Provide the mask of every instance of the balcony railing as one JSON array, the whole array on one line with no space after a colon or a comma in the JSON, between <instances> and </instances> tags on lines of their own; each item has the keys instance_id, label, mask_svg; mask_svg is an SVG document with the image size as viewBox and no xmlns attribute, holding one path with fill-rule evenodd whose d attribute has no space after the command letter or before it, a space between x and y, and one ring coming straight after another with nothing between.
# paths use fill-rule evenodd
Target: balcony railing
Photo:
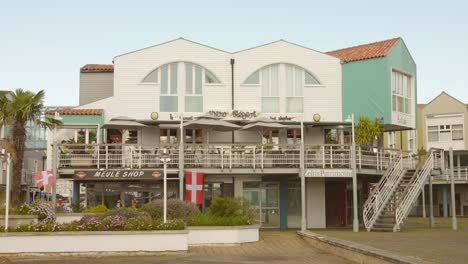
<instances>
[{"instance_id":1,"label":"balcony railing","mask_svg":"<svg viewBox=\"0 0 468 264\"><path fill-rule=\"evenodd\" d=\"M163 149L167 149L170 160L168 168L178 168L182 157L185 168L215 168L219 169L246 168L253 169L276 168L299 168L301 157L300 145L282 144L269 145L239 144L185 145L183 151L183 158L179 153L179 145L168 145L152 146L125 144L64 144L59 146L58 155L59 159L58 168L87 168L94 169L133 168L162 168L163 164L160 160L162 156ZM304 149L304 168L309 169L318 169L351 168L351 145L337 145L316 145L312 146L306 145ZM406 168L415 168L416 161L411 154L397 150L381 149L370 149L357 146L356 151L356 165L357 169L385 170L392 159L401 153Z\"/></svg>"}]
</instances>

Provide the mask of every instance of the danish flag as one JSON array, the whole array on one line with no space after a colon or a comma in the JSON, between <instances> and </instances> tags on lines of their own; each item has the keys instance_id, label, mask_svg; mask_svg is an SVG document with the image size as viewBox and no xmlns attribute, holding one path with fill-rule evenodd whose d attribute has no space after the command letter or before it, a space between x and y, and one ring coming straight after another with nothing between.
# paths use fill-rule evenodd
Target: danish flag
<instances>
[{"instance_id":1,"label":"danish flag","mask_svg":"<svg viewBox=\"0 0 468 264\"><path fill-rule=\"evenodd\" d=\"M46 186L47 185L53 185L55 180L54 181L54 177L52 171L42 171L38 172L35 172L33 173L35 180L36 178L37 186L39 189Z\"/></svg>"},{"instance_id":2,"label":"danish flag","mask_svg":"<svg viewBox=\"0 0 468 264\"><path fill-rule=\"evenodd\" d=\"M186 201L188 201L197 204L197 205L202 204L203 196L203 183L204 175L202 172L190 171L185 171L185 177L186 189L185 193Z\"/></svg>"}]
</instances>

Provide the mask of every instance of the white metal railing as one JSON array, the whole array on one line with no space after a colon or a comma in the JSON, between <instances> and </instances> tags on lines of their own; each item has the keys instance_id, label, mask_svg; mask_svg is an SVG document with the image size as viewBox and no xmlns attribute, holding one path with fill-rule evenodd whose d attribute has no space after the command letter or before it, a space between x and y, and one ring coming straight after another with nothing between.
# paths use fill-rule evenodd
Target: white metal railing
<instances>
[{"instance_id":1,"label":"white metal railing","mask_svg":"<svg viewBox=\"0 0 468 264\"><path fill-rule=\"evenodd\" d=\"M187 168L250 168L254 169L273 168L299 168L301 161L300 144L218 144L185 144L182 157L179 156L179 145L161 145L157 146L129 144L63 144L59 146L59 168L95 168L99 169L120 168L161 168L162 164L160 161L162 149L167 147L171 160L168 165L171 168L177 168L181 158ZM305 168L316 168L325 169L344 168L351 169L351 145L341 144L326 144L324 145L310 145L305 146L303 155ZM405 167L411 167L415 162L411 155L399 150L379 149L371 149L358 146L356 150L356 163L357 169L368 169L384 171L396 156L403 156Z\"/></svg>"},{"instance_id":2,"label":"white metal railing","mask_svg":"<svg viewBox=\"0 0 468 264\"><path fill-rule=\"evenodd\" d=\"M380 214L385 207L387 203L394 193L395 189L398 185L404 175L403 160L401 155L397 155L391 162L384 174L379 181L365 203L363 209L363 220L365 227L369 232L377 220Z\"/></svg>"},{"instance_id":3,"label":"white metal railing","mask_svg":"<svg viewBox=\"0 0 468 264\"><path fill-rule=\"evenodd\" d=\"M456 166L458 167L454 167L454 181L461 182L468 182L468 166ZM447 170L438 175L434 175L432 176L434 181L443 181L447 182L450 181L450 172Z\"/></svg>"},{"instance_id":4,"label":"white metal railing","mask_svg":"<svg viewBox=\"0 0 468 264\"><path fill-rule=\"evenodd\" d=\"M407 184L399 198L395 212L395 224L393 230L394 232L400 229L400 226L406 218L410 211L415 201L418 197L420 193L428 178L435 166L434 161L439 159L443 157L443 150L435 149L430 149L416 170L413 176L408 184Z\"/></svg>"}]
</instances>

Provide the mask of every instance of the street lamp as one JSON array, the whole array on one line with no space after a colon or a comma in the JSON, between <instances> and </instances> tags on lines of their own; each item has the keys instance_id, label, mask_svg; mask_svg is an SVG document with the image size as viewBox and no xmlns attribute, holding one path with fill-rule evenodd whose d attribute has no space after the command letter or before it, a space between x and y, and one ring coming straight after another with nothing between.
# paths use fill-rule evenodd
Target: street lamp
<instances>
[{"instance_id":1,"label":"street lamp","mask_svg":"<svg viewBox=\"0 0 468 264\"><path fill-rule=\"evenodd\" d=\"M166 223L167 221L167 163L172 160L169 157L169 155L166 148L164 148L160 159L164 166L163 175L163 222Z\"/></svg>"},{"instance_id":2,"label":"street lamp","mask_svg":"<svg viewBox=\"0 0 468 264\"><path fill-rule=\"evenodd\" d=\"M8 229L9 215L10 193L10 170L11 158L9 153L5 155L5 149L2 149L0 153L0 157L1 161L0 165L3 167L3 163L6 162L7 167L6 180L6 196L5 215L5 231L6 233Z\"/></svg>"},{"instance_id":3,"label":"street lamp","mask_svg":"<svg viewBox=\"0 0 468 264\"><path fill-rule=\"evenodd\" d=\"M356 155L355 134L355 124L354 113L353 113L344 121L349 122L351 122L352 126L352 134L351 155L351 165L352 171L353 193L353 231L355 232L359 232L358 208L357 189L357 185L356 164Z\"/></svg>"},{"instance_id":4,"label":"street lamp","mask_svg":"<svg viewBox=\"0 0 468 264\"><path fill-rule=\"evenodd\" d=\"M55 177L53 186L52 187L52 205L55 212L56 206L56 184L58 177L57 177L58 157L57 132L57 125L58 124L54 123L53 142L53 146L52 151L53 149L52 158L52 172L54 177ZM62 121L63 118L62 118L58 112L55 112L54 119L57 121Z\"/></svg>"}]
</instances>

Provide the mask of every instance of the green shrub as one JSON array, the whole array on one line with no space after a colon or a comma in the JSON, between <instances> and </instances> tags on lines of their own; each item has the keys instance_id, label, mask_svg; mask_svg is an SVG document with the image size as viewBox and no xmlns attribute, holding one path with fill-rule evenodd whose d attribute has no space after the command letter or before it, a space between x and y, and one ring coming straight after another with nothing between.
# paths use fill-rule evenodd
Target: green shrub
<instances>
[{"instance_id":1,"label":"green shrub","mask_svg":"<svg viewBox=\"0 0 468 264\"><path fill-rule=\"evenodd\" d=\"M177 199L167 199L167 219L177 219L185 221L187 223L193 223L196 216L201 213L198 208L195 204ZM141 211L146 212L154 219L163 219L163 200L156 200L142 206Z\"/></svg>"},{"instance_id":2,"label":"green shrub","mask_svg":"<svg viewBox=\"0 0 468 264\"><path fill-rule=\"evenodd\" d=\"M226 217L222 217L216 216L209 214L199 214L195 219L194 223L190 225L197 226L230 226L247 225L251 224L250 220L248 217L244 216Z\"/></svg>"},{"instance_id":3,"label":"green shrub","mask_svg":"<svg viewBox=\"0 0 468 264\"><path fill-rule=\"evenodd\" d=\"M133 207L124 207L120 208L112 210L109 211L104 214L104 217L110 216L119 215L123 216L125 218L129 218L127 219L138 217L150 217L150 216L147 212L141 211Z\"/></svg>"},{"instance_id":4,"label":"green shrub","mask_svg":"<svg viewBox=\"0 0 468 264\"><path fill-rule=\"evenodd\" d=\"M245 199L230 197L226 197L224 198L217 198L213 200L211 204L209 209L208 214L219 217L229 217L233 218L242 216L247 218L249 221L253 219L254 213L249 204Z\"/></svg>"},{"instance_id":5,"label":"green shrub","mask_svg":"<svg viewBox=\"0 0 468 264\"><path fill-rule=\"evenodd\" d=\"M84 209L82 204L79 201L74 203L71 206L71 208L74 213L79 213L83 211L83 209Z\"/></svg>"},{"instance_id":6,"label":"green shrub","mask_svg":"<svg viewBox=\"0 0 468 264\"><path fill-rule=\"evenodd\" d=\"M104 205L97 205L97 206L89 208L87 208L83 211L86 213L104 213L109 211L109 209Z\"/></svg>"}]
</instances>

